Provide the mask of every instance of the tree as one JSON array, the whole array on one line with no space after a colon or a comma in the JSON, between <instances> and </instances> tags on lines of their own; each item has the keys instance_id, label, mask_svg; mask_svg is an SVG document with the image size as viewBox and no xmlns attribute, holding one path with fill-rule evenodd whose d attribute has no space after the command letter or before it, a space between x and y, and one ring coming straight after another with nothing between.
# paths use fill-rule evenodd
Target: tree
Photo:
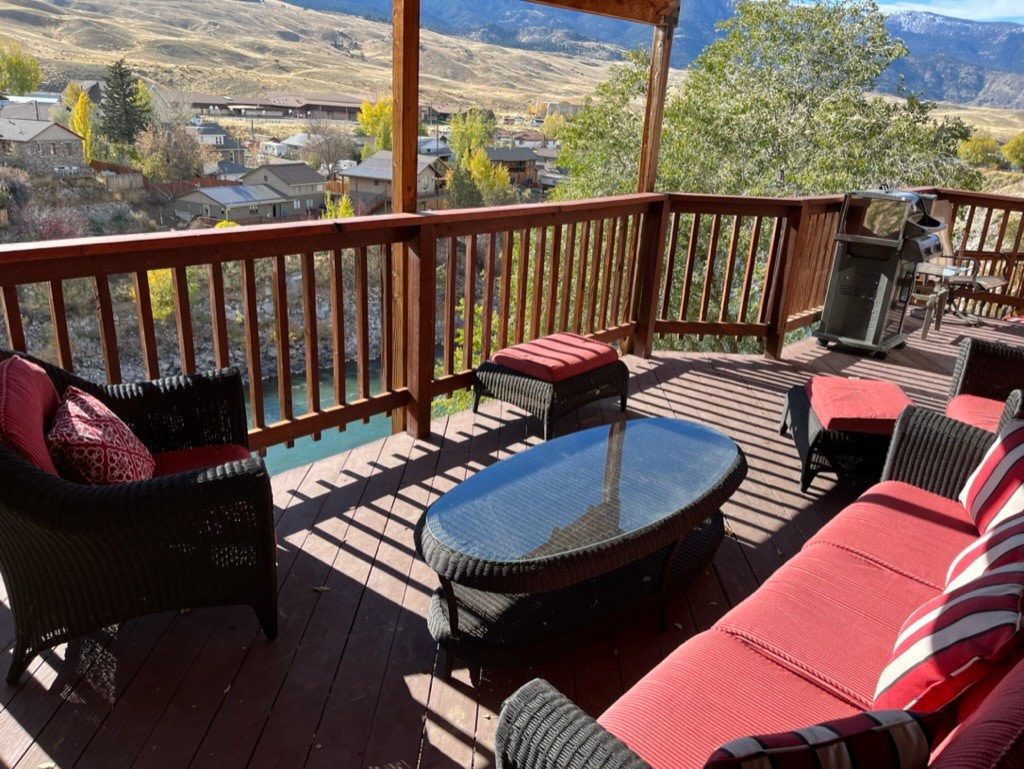
<instances>
[{"instance_id":1,"label":"tree","mask_svg":"<svg viewBox=\"0 0 1024 769\"><path fill-rule=\"evenodd\" d=\"M336 122L323 113L313 113L302 127L307 136L307 142L303 150L303 159L312 167L316 169L326 167L331 179L336 178L337 165L340 160L352 157L354 144L351 138L343 132Z\"/></svg>"},{"instance_id":2,"label":"tree","mask_svg":"<svg viewBox=\"0 0 1024 769\"><path fill-rule=\"evenodd\" d=\"M54 122L69 127L69 123L71 118L71 114L78 103L80 97L84 92L79 82L74 80L69 82L61 94L58 100L50 109L50 119Z\"/></svg>"},{"instance_id":3,"label":"tree","mask_svg":"<svg viewBox=\"0 0 1024 769\"><path fill-rule=\"evenodd\" d=\"M0 39L0 94L23 94L36 90L41 82L43 77L39 62L33 57L24 53L19 42L4 39Z\"/></svg>"},{"instance_id":4,"label":"tree","mask_svg":"<svg viewBox=\"0 0 1024 769\"><path fill-rule=\"evenodd\" d=\"M483 199L480 191L476 185L469 170L461 165L457 165L448 171L446 179L446 187L448 191L448 207L454 209L479 207L483 205Z\"/></svg>"},{"instance_id":5,"label":"tree","mask_svg":"<svg viewBox=\"0 0 1024 769\"><path fill-rule=\"evenodd\" d=\"M218 157L212 147L203 144L181 124L161 124L144 130L140 133L137 143L137 159L135 164L143 174L155 181L172 181L192 178L201 175L205 164L214 162Z\"/></svg>"},{"instance_id":6,"label":"tree","mask_svg":"<svg viewBox=\"0 0 1024 769\"><path fill-rule=\"evenodd\" d=\"M331 219L350 218L355 215L355 210L351 198L346 194L339 197L328 191L325 196L325 209L321 215L320 219Z\"/></svg>"},{"instance_id":7,"label":"tree","mask_svg":"<svg viewBox=\"0 0 1024 769\"><path fill-rule=\"evenodd\" d=\"M546 116L541 127L541 131L545 138L557 141L561 136L567 123L565 116L561 113L557 112L552 112Z\"/></svg>"},{"instance_id":8,"label":"tree","mask_svg":"<svg viewBox=\"0 0 1024 769\"><path fill-rule=\"evenodd\" d=\"M1002 160L1001 147L998 141L989 133L983 130L978 130L960 142L957 153L960 159L971 165L978 166L997 167Z\"/></svg>"},{"instance_id":9,"label":"tree","mask_svg":"<svg viewBox=\"0 0 1024 769\"><path fill-rule=\"evenodd\" d=\"M83 152L85 163L90 163L92 159L93 119L93 104L87 95L80 91L78 99L72 111L68 125L69 129L81 137L83 142Z\"/></svg>"},{"instance_id":10,"label":"tree","mask_svg":"<svg viewBox=\"0 0 1024 769\"><path fill-rule=\"evenodd\" d=\"M472 109L463 114L455 115L452 119L451 123L450 146L458 161L463 164L468 164L475 151L490 144L496 126L496 122L492 111L484 112L476 109Z\"/></svg>"},{"instance_id":11,"label":"tree","mask_svg":"<svg viewBox=\"0 0 1024 769\"><path fill-rule=\"evenodd\" d=\"M125 59L121 58L107 68L106 87L102 104L103 110L103 119L102 132L112 144L134 144L140 132L148 126L152 119L152 105L144 103L144 98L136 85L136 79L131 70L125 63Z\"/></svg>"},{"instance_id":12,"label":"tree","mask_svg":"<svg viewBox=\"0 0 1024 769\"><path fill-rule=\"evenodd\" d=\"M1020 169L1024 169L1024 131L1014 137L1002 147L1002 151L1003 157L1009 162Z\"/></svg>"},{"instance_id":13,"label":"tree","mask_svg":"<svg viewBox=\"0 0 1024 769\"><path fill-rule=\"evenodd\" d=\"M389 97L375 103L363 102L357 117L360 132L364 135L374 139L373 151L382 150L388 150L392 148L392 101Z\"/></svg>"},{"instance_id":14,"label":"tree","mask_svg":"<svg viewBox=\"0 0 1024 769\"><path fill-rule=\"evenodd\" d=\"M503 165L495 164L490 161L484 148L478 147L469 159L468 168L474 183L480 193L483 205L488 206L506 205L515 201L515 195L510 180L508 169Z\"/></svg>"}]
</instances>

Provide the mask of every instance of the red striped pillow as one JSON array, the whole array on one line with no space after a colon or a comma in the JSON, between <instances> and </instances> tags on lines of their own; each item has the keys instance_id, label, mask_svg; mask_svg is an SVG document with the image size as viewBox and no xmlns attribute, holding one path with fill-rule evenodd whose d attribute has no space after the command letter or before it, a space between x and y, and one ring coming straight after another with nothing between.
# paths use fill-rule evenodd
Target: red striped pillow
<instances>
[{"instance_id":1,"label":"red striped pillow","mask_svg":"<svg viewBox=\"0 0 1024 769\"><path fill-rule=\"evenodd\" d=\"M943 712L921 713L897 710L866 712L850 717L788 732L734 740L719 747L705 763L705 769L759 769L764 766L776 769L852 769L867 767L874 769L922 769L927 765L931 749L945 730L947 718Z\"/></svg>"},{"instance_id":2,"label":"red striped pillow","mask_svg":"<svg viewBox=\"0 0 1024 769\"><path fill-rule=\"evenodd\" d=\"M992 570L960 587L946 591L918 607L905 622L897 639L892 657L880 677L873 706L880 709L905 708L932 710L941 708L996 667L1021 645L1021 606L1024 595L1024 563L1014 563Z\"/></svg>"},{"instance_id":3,"label":"red striped pillow","mask_svg":"<svg viewBox=\"0 0 1024 769\"><path fill-rule=\"evenodd\" d=\"M987 571L1013 563L1024 562L1024 515L1018 515L990 528L988 532L980 537L963 550L953 561L948 571L946 581L946 591L963 586Z\"/></svg>"},{"instance_id":4,"label":"red striped pillow","mask_svg":"<svg viewBox=\"0 0 1024 769\"><path fill-rule=\"evenodd\" d=\"M969 512L980 533L985 533L992 526L1024 510L1024 419L1015 418L1006 424L978 467L967 481L958 499Z\"/></svg>"}]
</instances>

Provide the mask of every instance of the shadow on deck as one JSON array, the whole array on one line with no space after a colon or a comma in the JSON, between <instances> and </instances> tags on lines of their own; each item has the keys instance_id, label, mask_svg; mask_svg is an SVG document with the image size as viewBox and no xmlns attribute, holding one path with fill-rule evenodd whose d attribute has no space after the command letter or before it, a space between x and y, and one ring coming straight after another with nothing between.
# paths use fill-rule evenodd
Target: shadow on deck
<instances>
[{"instance_id":1,"label":"shadow on deck","mask_svg":"<svg viewBox=\"0 0 1024 769\"><path fill-rule=\"evenodd\" d=\"M627 359L632 372L628 418L660 415L700 421L730 434L746 452L751 471L725 509L728 533L710 568L667 606L669 630L660 632L655 621L609 634L588 646L534 668L496 670L458 665L449 681L439 677L442 660L426 629L424 615L437 578L415 555L412 532L417 519L431 502L479 469L538 441L538 423L497 402L436 421L431 442L397 435L274 477L279 548L280 636L266 643L250 610L231 608L154 615L127 623L115 635L99 634L58 648L37 660L20 686L0 689L0 760L5 767L353 767L397 769L494 766L493 737L501 701L534 675L547 678L591 714L600 712L682 641L710 624L750 593L862 488L819 476L806 495L799 492L799 464L791 441L777 433L785 390L815 373L897 380L917 404L942 409L960 338L969 335L1006 339L1024 335L1024 329L992 321L975 330L953 320L924 342L914 333L909 347L882 360L820 350L810 339L789 347L781 363L760 357L663 353L649 360ZM610 398L560 422L555 432L566 432L624 418ZM13 623L7 610L0 612L0 631L10 644Z\"/></svg>"}]
</instances>

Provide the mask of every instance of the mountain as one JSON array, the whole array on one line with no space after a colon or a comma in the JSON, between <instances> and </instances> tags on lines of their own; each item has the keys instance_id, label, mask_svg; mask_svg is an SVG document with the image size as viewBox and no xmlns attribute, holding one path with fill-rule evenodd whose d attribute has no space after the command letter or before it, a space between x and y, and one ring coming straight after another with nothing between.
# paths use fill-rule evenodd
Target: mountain
<instances>
[{"instance_id":1,"label":"mountain","mask_svg":"<svg viewBox=\"0 0 1024 769\"><path fill-rule=\"evenodd\" d=\"M1005 23L979 23L930 13L905 11L891 14L886 23L891 33L907 42L910 54L890 68L879 84L882 91L896 93L901 83L929 99L978 106L1024 109L1024 25ZM643 25L513 0L423 0L421 15L423 26L443 33L517 48L619 58L623 50L650 45L651 30ZM673 43L672 65L681 68L689 65L717 33L714 25L732 15L737 0L683 0L679 23ZM386 20L390 18L391 0L285 0L299 6Z\"/></svg>"}]
</instances>

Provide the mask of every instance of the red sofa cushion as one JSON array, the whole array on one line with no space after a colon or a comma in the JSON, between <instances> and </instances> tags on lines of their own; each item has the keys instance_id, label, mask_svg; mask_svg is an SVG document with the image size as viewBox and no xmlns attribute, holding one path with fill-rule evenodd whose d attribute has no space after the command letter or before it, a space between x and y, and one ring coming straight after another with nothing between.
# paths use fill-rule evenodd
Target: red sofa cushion
<instances>
[{"instance_id":1,"label":"red sofa cushion","mask_svg":"<svg viewBox=\"0 0 1024 769\"><path fill-rule=\"evenodd\" d=\"M933 746L942 738L949 718L944 712L916 713L903 710L864 712L854 716L781 733L741 738L719 747L705 764L704 769L815 769L821 767L870 767L874 769L919 769L927 764Z\"/></svg>"},{"instance_id":2,"label":"red sofa cushion","mask_svg":"<svg viewBox=\"0 0 1024 769\"><path fill-rule=\"evenodd\" d=\"M947 405L945 410L946 416L994 433L998 431L998 424L1005 405L1003 401L967 394L963 394L954 397Z\"/></svg>"},{"instance_id":3,"label":"red sofa cushion","mask_svg":"<svg viewBox=\"0 0 1024 769\"><path fill-rule=\"evenodd\" d=\"M892 433L896 420L904 408L912 403L900 387L895 383L873 380L849 379L838 377L812 376L804 386L815 414L825 429L887 435Z\"/></svg>"},{"instance_id":4,"label":"red sofa cushion","mask_svg":"<svg viewBox=\"0 0 1024 769\"><path fill-rule=\"evenodd\" d=\"M691 638L631 688L597 720L655 769L677 769L701 766L714 749L726 741L751 734L777 732L807 724L855 715L860 710L777 664L754 647L725 633L711 630Z\"/></svg>"},{"instance_id":5,"label":"red sofa cushion","mask_svg":"<svg viewBox=\"0 0 1024 769\"><path fill-rule=\"evenodd\" d=\"M159 453L154 456L155 462L154 478L199 469L215 467L228 462L239 461L252 458L252 454L246 447L235 444L220 444Z\"/></svg>"},{"instance_id":6,"label":"red sofa cushion","mask_svg":"<svg viewBox=\"0 0 1024 769\"><path fill-rule=\"evenodd\" d=\"M41 469L54 475L58 473L47 449L45 437L60 400L53 383L41 367L18 356L13 356L0 363L0 442L20 454Z\"/></svg>"},{"instance_id":7,"label":"red sofa cushion","mask_svg":"<svg viewBox=\"0 0 1024 769\"><path fill-rule=\"evenodd\" d=\"M746 641L778 665L804 677L860 710L871 709L879 674L891 657L893 642L909 612L937 594L939 590L845 550L822 546L804 549L762 584L753 596L729 611L714 627ZM794 726L823 720L818 718Z\"/></svg>"},{"instance_id":8,"label":"red sofa cushion","mask_svg":"<svg viewBox=\"0 0 1024 769\"><path fill-rule=\"evenodd\" d=\"M608 344L574 334L562 332L500 350L491 357L492 362L534 378L555 383L614 362L619 359L615 349Z\"/></svg>"},{"instance_id":9,"label":"red sofa cushion","mask_svg":"<svg viewBox=\"0 0 1024 769\"><path fill-rule=\"evenodd\" d=\"M1011 656L1021 643L1022 600L1024 596L1024 563L1015 563L992 570L961 587L947 591L923 604L908 617L897 639L891 660L880 677L875 702L876 709L915 708L931 710L943 707Z\"/></svg>"},{"instance_id":10,"label":"red sofa cushion","mask_svg":"<svg viewBox=\"0 0 1024 769\"><path fill-rule=\"evenodd\" d=\"M126 424L104 404L91 395L73 386L67 388L64 400L58 408L46 438L46 445L64 477L78 482L96 485L107 485L144 480L153 477L154 463L152 455Z\"/></svg>"},{"instance_id":11,"label":"red sofa cushion","mask_svg":"<svg viewBox=\"0 0 1024 769\"><path fill-rule=\"evenodd\" d=\"M870 488L812 537L805 546L805 550L817 545L826 545L850 551L918 580L934 588L936 594L945 587L948 566L962 550L977 540L977 529L960 503L901 482L885 481ZM916 604L907 609L907 615Z\"/></svg>"},{"instance_id":12,"label":"red sofa cushion","mask_svg":"<svg viewBox=\"0 0 1024 769\"><path fill-rule=\"evenodd\" d=\"M975 471L968 479L958 499L969 512L980 533L985 533L992 526L1024 510L1024 419L1014 418L1005 425Z\"/></svg>"}]
</instances>

